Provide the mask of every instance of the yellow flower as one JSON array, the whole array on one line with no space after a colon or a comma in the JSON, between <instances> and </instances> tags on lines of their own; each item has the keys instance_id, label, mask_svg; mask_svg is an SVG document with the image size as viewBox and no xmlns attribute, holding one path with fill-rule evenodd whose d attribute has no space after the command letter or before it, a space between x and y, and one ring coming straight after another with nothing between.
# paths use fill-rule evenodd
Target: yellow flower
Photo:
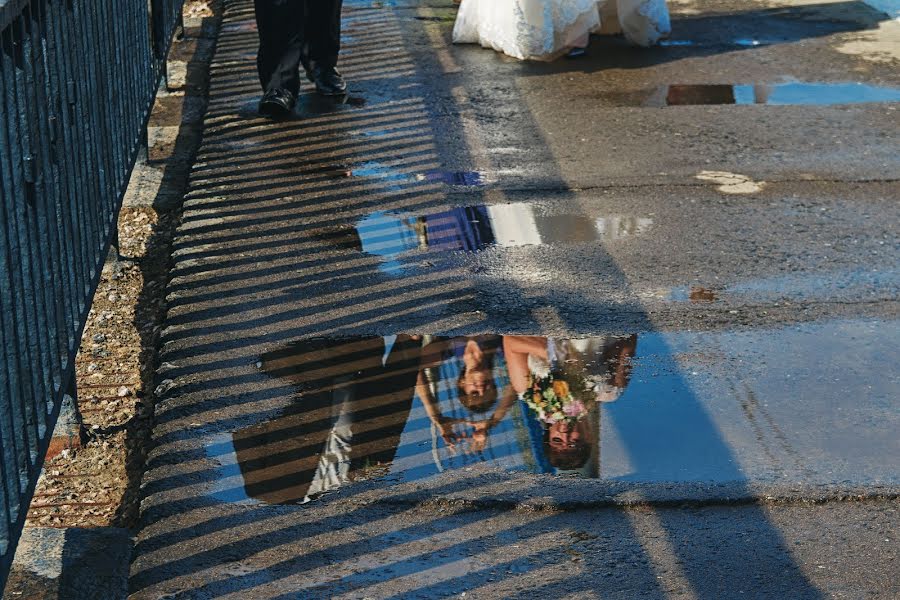
<instances>
[{"instance_id":1,"label":"yellow flower","mask_svg":"<svg viewBox=\"0 0 900 600\"><path fill-rule=\"evenodd\" d=\"M533 397L533 400L535 404L540 405L542 400L542 399L540 395L541 394L535 393Z\"/></svg>"},{"instance_id":2,"label":"yellow flower","mask_svg":"<svg viewBox=\"0 0 900 600\"><path fill-rule=\"evenodd\" d=\"M559 380L553 382L553 390L557 397L561 398L566 398L569 396L570 392L568 384L564 381L557 381Z\"/></svg>"}]
</instances>

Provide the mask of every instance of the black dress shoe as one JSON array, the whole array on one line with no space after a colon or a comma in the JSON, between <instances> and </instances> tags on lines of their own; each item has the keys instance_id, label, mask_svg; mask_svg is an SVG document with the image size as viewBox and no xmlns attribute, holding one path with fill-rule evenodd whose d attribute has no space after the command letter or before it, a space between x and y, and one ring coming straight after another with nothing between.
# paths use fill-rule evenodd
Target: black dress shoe
<instances>
[{"instance_id":1,"label":"black dress shoe","mask_svg":"<svg viewBox=\"0 0 900 600\"><path fill-rule=\"evenodd\" d=\"M259 107L260 113L271 118L286 118L292 114L295 100L294 96L290 91L279 88L274 88L266 92L260 102Z\"/></svg>"},{"instance_id":2,"label":"black dress shoe","mask_svg":"<svg viewBox=\"0 0 900 600\"><path fill-rule=\"evenodd\" d=\"M332 66L328 67L315 65L313 69L312 76L318 93L327 96L340 96L346 94L347 88L347 84L336 67Z\"/></svg>"}]
</instances>

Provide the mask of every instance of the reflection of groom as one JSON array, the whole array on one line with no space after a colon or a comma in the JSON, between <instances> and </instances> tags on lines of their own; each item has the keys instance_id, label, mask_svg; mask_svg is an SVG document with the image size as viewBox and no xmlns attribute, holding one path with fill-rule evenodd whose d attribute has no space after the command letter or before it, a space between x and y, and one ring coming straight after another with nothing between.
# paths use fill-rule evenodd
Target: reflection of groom
<instances>
[{"instance_id":1,"label":"reflection of groom","mask_svg":"<svg viewBox=\"0 0 900 600\"><path fill-rule=\"evenodd\" d=\"M346 84L336 67L340 48L340 17L342 0L255 0L256 18L260 43L257 64L264 95L260 103L260 112L272 117L284 117L291 113L300 90L299 68L301 64L306 68L308 77L314 82L318 93L325 95L343 95L346 91Z\"/></svg>"},{"instance_id":2,"label":"reflection of groom","mask_svg":"<svg viewBox=\"0 0 900 600\"><path fill-rule=\"evenodd\" d=\"M386 467L394 459L412 405L421 356L421 342L401 335L388 347L382 337L363 338L337 341L309 340L291 345L263 356L263 371L297 387L300 395L283 414L265 423L245 428L233 433L233 443L248 495L271 504L298 503L335 489L370 468Z\"/></svg>"}]
</instances>

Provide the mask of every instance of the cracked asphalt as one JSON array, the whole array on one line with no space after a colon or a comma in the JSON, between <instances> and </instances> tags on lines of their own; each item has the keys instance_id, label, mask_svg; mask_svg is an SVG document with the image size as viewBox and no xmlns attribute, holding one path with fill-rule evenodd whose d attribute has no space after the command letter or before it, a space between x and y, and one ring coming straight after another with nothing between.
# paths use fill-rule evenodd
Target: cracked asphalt
<instances>
[{"instance_id":1,"label":"cracked asphalt","mask_svg":"<svg viewBox=\"0 0 900 600\"><path fill-rule=\"evenodd\" d=\"M209 106L176 240L158 377L156 420L130 580L133 598L897 598L898 464L898 384L898 101L854 102L864 85L889 95L900 89L900 24L861 2L673 0L673 35L668 45L644 51L615 38L596 38L584 59L525 65L482 49L449 44L454 7L451 1L345 1L343 69L351 95L337 104L306 94L290 121L269 122L256 115L255 30L251 1L228 0L211 72ZM421 405L357 419L354 444L378 446L335 485L325 484L307 447L342 441L343 410L315 403L309 375L327 363L345 381L371 372L334 348L365 346L386 366L412 342L481 334L598 340L617 353L609 379L616 395L597 408L594 452L578 476L548 466L515 409L494 435L493 452L450 457ZM479 240L443 244L438 227L462 213ZM387 438L395 460L381 460Z\"/></svg>"}]
</instances>

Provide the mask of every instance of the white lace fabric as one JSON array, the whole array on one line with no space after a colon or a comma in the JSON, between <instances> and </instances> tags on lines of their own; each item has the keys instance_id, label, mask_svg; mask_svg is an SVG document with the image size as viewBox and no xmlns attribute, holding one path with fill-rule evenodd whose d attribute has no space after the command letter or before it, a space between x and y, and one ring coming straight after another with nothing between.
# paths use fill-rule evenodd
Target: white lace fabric
<instances>
[{"instance_id":1,"label":"white lace fabric","mask_svg":"<svg viewBox=\"0 0 900 600\"><path fill-rule=\"evenodd\" d=\"M666 0L552 0L462 0L453 33L455 43L477 43L519 59L538 60L552 60L575 45L578 40L591 32L599 31L603 23L602 19L616 19L621 30L630 41L638 45L647 46L654 44L671 32Z\"/></svg>"}]
</instances>

